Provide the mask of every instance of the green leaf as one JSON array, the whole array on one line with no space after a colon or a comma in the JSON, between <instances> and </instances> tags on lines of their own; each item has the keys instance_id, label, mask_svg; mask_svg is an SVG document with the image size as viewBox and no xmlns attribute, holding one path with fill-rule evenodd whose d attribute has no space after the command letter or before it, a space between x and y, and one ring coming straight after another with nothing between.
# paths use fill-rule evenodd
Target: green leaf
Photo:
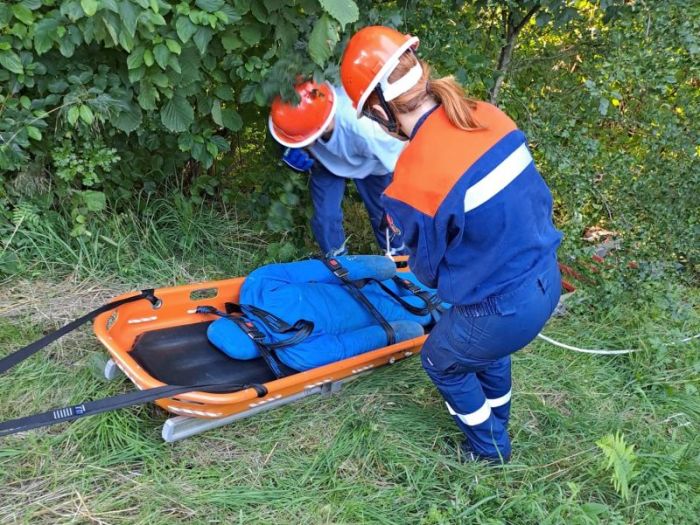
<instances>
[{"instance_id":1,"label":"green leaf","mask_svg":"<svg viewBox=\"0 0 700 525\"><path fill-rule=\"evenodd\" d=\"M99 5L97 0L80 0L80 4L83 10L88 17L95 15L98 9Z\"/></svg>"},{"instance_id":2,"label":"green leaf","mask_svg":"<svg viewBox=\"0 0 700 525\"><path fill-rule=\"evenodd\" d=\"M89 106L85 105L81 105L79 108L80 119L88 125L91 125L94 121L94 115L92 111Z\"/></svg>"},{"instance_id":3,"label":"green leaf","mask_svg":"<svg viewBox=\"0 0 700 525\"><path fill-rule=\"evenodd\" d=\"M119 7L119 12L125 28L132 38L135 36L139 15L134 4L129 0L121 0Z\"/></svg>"},{"instance_id":4,"label":"green leaf","mask_svg":"<svg viewBox=\"0 0 700 525\"><path fill-rule=\"evenodd\" d=\"M154 13L159 13L159 7L158 0L149 0L149 4L151 9Z\"/></svg>"},{"instance_id":5,"label":"green leaf","mask_svg":"<svg viewBox=\"0 0 700 525\"><path fill-rule=\"evenodd\" d=\"M220 85L215 88L214 93L220 100L229 101L234 101L234 95L233 91L231 87L227 85Z\"/></svg>"},{"instance_id":6,"label":"green leaf","mask_svg":"<svg viewBox=\"0 0 700 525\"><path fill-rule=\"evenodd\" d=\"M40 55L51 49L56 35L56 31L59 26L58 20L51 18L44 18L34 26L34 50Z\"/></svg>"},{"instance_id":7,"label":"green leaf","mask_svg":"<svg viewBox=\"0 0 700 525\"><path fill-rule=\"evenodd\" d=\"M166 46L162 44L158 44L154 49L153 53L156 61L163 71L167 67L169 56L170 56L170 52Z\"/></svg>"},{"instance_id":8,"label":"green leaf","mask_svg":"<svg viewBox=\"0 0 700 525\"><path fill-rule=\"evenodd\" d=\"M212 142L208 142L206 146L206 148L209 153L212 157L215 157L218 153L218 147Z\"/></svg>"},{"instance_id":9,"label":"green leaf","mask_svg":"<svg viewBox=\"0 0 700 525\"><path fill-rule=\"evenodd\" d=\"M225 4L224 0L196 0L195 4L201 9L210 13L213 13L219 10Z\"/></svg>"},{"instance_id":10,"label":"green leaf","mask_svg":"<svg viewBox=\"0 0 700 525\"><path fill-rule=\"evenodd\" d=\"M246 25L241 29L240 34L243 39L248 45L252 46L257 44L261 40L262 34L260 27L256 24L257 25Z\"/></svg>"},{"instance_id":11,"label":"green leaf","mask_svg":"<svg viewBox=\"0 0 700 525\"><path fill-rule=\"evenodd\" d=\"M222 118L223 126L232 131L238 131L242 128L243 124L242 118L240 116L237 112L229 108L222 109Z\"/></svg>"},{"instance_id":12,"label":"green leaf","mask_svg":"<svg viewBox=\"0 0 700 525\"><path fill-rule=\"evenodd\" d=\"M217 13L221 13L225 15L229 24L232 24L241 21L242 18L240 13L232 6L228 4L224 4Z\"/></svg>"},{"instance_id":13,"label":"green leaf","mask_svg":"<svg viewBox=\"0 0 700 525\"><path fill-rule=\"evenodd\" d=\"M103 9L106 10L110 11L116 14L120 13L119 12L119 7L117 3L117 0L100 0Z\"/></svg>"},{"instance_id":14,"label":"green leaf","mask_svg":"<svg viewBox=\"0 0 700 525\"><path fill-rule=\"evenodd\" d=\"M62 55L67 58L72 57L75 51L75 44L68 37L64 37L61 41L59 45L59 50Z\"/></svg>"},{"instance_id":15,"label":"green leaf","mask_svg":"<svg viewBox=\"0 0 700 525\"><path fill-rule=\"evenodd\" d=\"M42 135L39 129L34 126L31 126L31 125L26 128L28 136L33 139L38 141L42 139Z\"/></svg>"},{"instance_id":16,"label":"green leaf","mask_svg":"<svg viewBox=\"0 0 700 525\"><path fill-rule=\"evenodd\" d=\"M169 57L168 64L172 70L179 74L183 73L178 59L176 55L172 55Z\"/></svg>"},{"instance_id":17,"label":"green leaf","mask_svg":"<svg viewBox=\"0 0 700 525\"><path fill-rule=\"evenodd\" d=\"M118 22L118 17L112 13L107 12L107 16L103 16L103 23L109 34L115 46L119 45L119 39L116 26L115 28L114 20Z\"/></svg>"},{"instance_id":18,"label":"green leaf","mask_svg":"<svg viewBox=\"0 0 700 525\"><path fill-rule=\"evenodd\" d=\"M180 55L182 50L182 49L180 45L176 40L170 39L166 39L166 45L170 52L175 53L173 54Z\"/></svg>"},{"instance_id":19,"label":"green leaf","mask_svg":"<svg viewBox=\"0 0 700 525\"><path fill-rule=\"evenodd\" d=\"M200 27L194 35L193 40L199 50L201 55L205 54L209 43L213 35L213 31L207 27Z\"/></svg>"},{"instance_id":20,"label":"green leaf","mask_svg":"<svg viewBox=\"0 0 700 525\"><path fill-rule=\"evenodd\" d=\"M135 130L141 125L142 119L142 113L139 107L135 104L129 103L126 109L120 112L111 122L116 128L127 133L130 133Z\"/></svg>"},{"instance_id":21,"label":"green leaf","mask_svg":"<svg viewBox=\"0 0 700 525\"><path fill-rule=\"evenodd\" d=\"M127 68L130 70L139 68L143 63L144 49L141 45L132 51L129 55L127 59Z\"/></svg>"},{"instance_id":22,"label":"green leaf","mask_svg":"<svg viewBox=\"0 0 700 525\"><path fill-rule=\"evenodd\" d=\"M154 63L154 59L152 51L150 49L146 49L143 56L144 64L148 67L152 66Z\"/></svg>"},{"instance_id":23,"label":"green leaf","mask_svg":"<svg viewBox=\"0 0 700 525\"><path fill-rule=\"evenodd\" d=\"M181 132L186 131L193 122L194 118L194 112L192 107L186 99L182 96L176 95L161 109L161 121L166 128L172 132Z\"/></svg>"},{"instance_id":24,"label":"green leaf","mask_svg":"<svg viewBox=\"0 0 700 525\"><path fill-rule=\"evenodd\" d=\"M145 74L146 68L142 67L137 67L139 68L129 70L128 73L128 77L130 82L133 83L137 82L143 78Z\"/></svg>"},{"instance_id":25,"label":"green leaf","mask_svg":"<svg viewBox=\"0 0 700 525\"><path fill-rule=\"evenodd\" d=\"M336 25L325 13L316 23L309 38L309 53L313 61L318 65L323 67L332 54L336 44L339 40L339 35Z\"/></svg>"},{"instance_id":26,"label":"green leaf","mask_svg":"<svg viewBox=\"0 0 700 525\"><path fill-rule=\"evenodd\" d=\"M140 85L140 89L139 94L137 98L140 106L145 110L153 110L157 109L156 103L157 97L157 91L155 87L151 84L143 80Z\"/></svg>"},{"instance_id":27,"label":"green leaf","mask_svg":"<svg viewBox=\"0 0 700 525\"><path fill-rule=\"evenodd\" d=\"M129 52L133 49L134 39L130 36L128 32L122 29L119 34L119 44L125 51Z\"/></svg>"},{"instance_id":28,"label":"green leaf","mask_svg":"<svg viewBox=\"0 0 700 525\"><path fill-rule=\"evenodd\" d=\"M198 52L193 47L184 49L180 60L180 64L182 69L182 75L179 83L184 86L200 81L200 72L201 58Z\"/></svg>"},{"instance_id":29,"label":"green leaf","mask_svg":"<svg viewBox=\"0 0 700 525\"><path fill-rule=\"evenodd\" d=\"M25 109L29 109L31 105L31 99L27 96L21 96L20 99L20 105Z\"/></svg>"},{"instance_id":30,"label":"green leaf","mask_svg":"<svg viewBox=\"0 0 700 525\"><path fill-rule=\"evenodd\" d=\"M178 17L176 21L176 31L180 40L184 43L188 42L191 37L196 33L198 28L186 17Z\"/></svg>"},{"instance_id":31,"label":"green leaf","mask_svg":"<svg viewBox=\"0 0 700 525\"><path fill-rule=\"evenodd\" d=\"M251 3L251 12L255 18L259 21L263 23L267 23L268 13L262 4L259 0Z\"/></svg>"},{"instance_id":32,"label":"green leaf","mask_svg":"<svg viewBox=\"0 0 700 525\"><path fill-rule=\"evenodd\" d=\"M11 11L15 18L27 25L32 25L34 21L34 16L30 9L25 6L21 4L16 4L11 7Z\"/></svg>"},{"instance_id":33,"label":"green leaf","mask_svg":"<svg viewBox=\"0 0 700 525\"><path fill-rule=\"evenodd\" d=\"M152 82L157 86L164 89L171 87L170 79L165 73L158 71L150 75Z\"/></svg>"},{"instance_id":34,"label":"green leaf","mask_svg":"<svg viewBox=\"0 0 700 525\"><path fill-rule=\"evenodd\" d=\"M13 73L17 74L21 74L24 72L22 64L20 59L18 55L13 51L4 51L0 53L0 64L6 69Z\"/></svg>"},{"instance_id":35,"label":"green leaf","mask_svg":"<svg viewBox=\"0 0 700 525\"><path fill-rule=\"evenodd\" d=\"M230 145L227 139L219 135L215 135L210 138L210 141L216 145L219 152L224 153L230 151Z\"/></svg>"},{"instance_id":36,"label":"green leaf","mask_svg":"<svg viewBox=\"0 0 700 525\"><path fill-rule=\"evenodd\" d=\"M77 106L72 106L69 110L67 115L67 119L68 121L71 125L75 125L80 115L80 114L79 110Z\"/></svg>"},{"instance_id":37,"label":"green leaf","mask_svg":"<svg viewBox=\"0 0 700 525\"><path fill-rule=\"evenodd\" d=\"M82 192L82 199L89 211L98 212L104 210L106 206L106 197L104 193L99 191L90 190L86 190Z\"/></svg>"},{"instance_id":38,"label":"green leaf","mask_svg":"<svg viewBox=\"0 0 700 525\"><path fill-rule=\"evenodd\" d=\"M353 0L318 0L323 9L340 23L343 30L347 24L355 22L359 19L359 8Z\"/></svg>"},{"instance_id":39,"label":"green leaf","mask_svg":"<svg viewBox=\"0 0 700 525\"><path fill-rule=\"evenodd\" d=\"M272 12L280 9L285 6L286 2L283 0L264 0L264 4L266 9L268 12Z\"/></svg>"},{"instance_id":40,"label":"green leaf","mask_svg":"<svg viewBox=\"0 0 700 525\"><path fill-rule=\"evenodd\" d=\"M222 36L221 39L222 44L225 50L229 52L242 47L244 42L235 34L231 33L227 33Z\"/></svg>"},{"instance_id":41,"label":"green leaf","mask_svg":"<svg viewBox=\"0 0 700 525\"><path fill-rule=\"evenodd\" d=\"M219 100L215 100L213 103L211 112L212 118L217 125L222 127L224 126L223 121L221 103Z\"/></svg>"},{"instance_id":42,"label":"green leaf","mask_svg":"<svg viewBox=\"0 0 700 525\"><path fill-rule=\"evenodd\" d=\"M61 2L60 13L65 16L70 20L74 22L84 16L84 12L79 3L78 0L69 0Z\"/></svg>"}]
</instances>

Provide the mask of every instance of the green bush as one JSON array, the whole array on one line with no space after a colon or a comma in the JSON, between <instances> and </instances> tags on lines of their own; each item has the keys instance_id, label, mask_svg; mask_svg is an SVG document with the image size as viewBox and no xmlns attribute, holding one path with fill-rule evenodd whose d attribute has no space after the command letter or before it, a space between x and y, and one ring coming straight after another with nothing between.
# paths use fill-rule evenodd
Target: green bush
<instances>
[{"instance_id":1,"label":"green bush","mask_svg":"<svg viewBox=\"0 0 700 525\"><path fill-rule=\"evenodd\" d=\"M271 96L280 93L289 99L296 74L320 77L333 75L324 65L336 50L342 28L358 19L358 8L352 0L204 0L171 2L160 0L23 0L17 3L0 2L0 173L0 205L7 220L19 202L30 202L42 211L70 201L74 235L89 235L85 216L103 210L106 201L123 202L136 191L154 192L168 178L183 170L204 177L193 185L193 195L217 191L215 161L230 150L245 122L259 123Z\"/></svg>"}]
</instances>

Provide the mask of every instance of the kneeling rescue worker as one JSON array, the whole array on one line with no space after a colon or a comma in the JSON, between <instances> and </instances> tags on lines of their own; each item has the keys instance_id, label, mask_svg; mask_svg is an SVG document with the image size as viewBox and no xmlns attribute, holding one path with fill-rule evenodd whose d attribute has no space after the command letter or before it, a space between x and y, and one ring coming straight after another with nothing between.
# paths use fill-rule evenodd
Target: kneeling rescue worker
<instances>
[{"instance_id":1,"label":"kneeling rescue worker","mask_svg":"<svg viewBox=\"0 0 700 525\"><path fill-rule=\"evenodd\" d=\"M437 288L441 299L453 305L431 331L422 351L422 365L445 400L447 409L466 437L461 447L465 458L501 462L510 460L511 446L507 430L511 403L511 354L527 345L538 334L556 307L560 294L560 276L555 253L562 237L552 223L552 196L535 166L523 134L508 116L491 104L466 98L461 87L452 77L431 79L429 66L414 54L420 40L386 27L372 26L358 31L348 43L341 64L341 81L359 116L363 115L378 122L386 132L409 143L398 158L392 183L386 188L382 199L394 223L403 231L404 241L410 253L409 266L425 286Z\"/></svg>"},{"instance_id":2,"label":"kneeling rescue worker","mask_svg":"<svg viewBox=\"0 0 700 525\"><path fill-rule=\"evenodd\" d=\"M335 88L329 83L318 84L308 81L294 86L300 100L298 105L283 102L279 96L272 103L268 127L276 141L285 147L283 161L295 171L310 172L310 191L314 212L311 222L314 237L325 255L338 256L346 253L346 239L343 226L342 200L347 179L353 179L367 210L377 242L393 256L406 253L400 233L388 227L385 221L385 211L380 199L382 193L391 181L391 175L404 143L387 135L370 119L357 119L351 103L342 88ZM389 247L385 246L389 236Z\"/></svg>"}]
</instances>

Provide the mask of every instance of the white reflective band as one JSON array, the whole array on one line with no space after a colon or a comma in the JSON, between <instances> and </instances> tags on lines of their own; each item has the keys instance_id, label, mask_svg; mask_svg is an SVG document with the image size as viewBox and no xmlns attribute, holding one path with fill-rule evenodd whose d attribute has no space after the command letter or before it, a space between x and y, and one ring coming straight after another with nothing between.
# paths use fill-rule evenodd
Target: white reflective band
<instances>
[{"instance_id":1,"label":"white reflective band","mask_svg":"<svg viewBox=\"0 0 700 525\"><path fill-rule=\"evenodd\" d=\"M422 77L423 71L420 63L417 63L402 77L393 82L389 82L389 77L393 71L393 69L387 73L385 77L380 80L380 84L384 98L387 102L396 98L409 90L417 84Z\"/></svg>"},{"instance_id":2,"label":"white reflective band","mask_svg":"<svg viewBox=\"0 0 700 525\"><path fill-rule=\"evenodd\" d=\"M468 426L473 426L478 425L486 421L491 415L491 409L487 400L478 410L468 414L460 414L455 412L450 405L446 402L447 409L450 414L457 417Z\"/></svg>"},{"instance_id":3,"label":"white reflective band","mask_svg":"<svg viewBox=\"0 0 700 525\"><path fill-rule=\"evenodd\" d=\"M522 144L487 175L467 190L464 199L464 209L466 213L472 210L483 204L502 190L524 171L533 160L525 144Z\"/></svg>"},{"instance_id":4,"label":"white reflective band","mask_svg":"<svg viewBox=\"0 0 700 525\"><path fill-rule=\"evenodd\" d=\"M509 390L506 394L497 398L493 399L487 398L488 405L492 408L494 408L502 406L506 404L511 400L512 390Z\"/></svg>"}]
</instances>

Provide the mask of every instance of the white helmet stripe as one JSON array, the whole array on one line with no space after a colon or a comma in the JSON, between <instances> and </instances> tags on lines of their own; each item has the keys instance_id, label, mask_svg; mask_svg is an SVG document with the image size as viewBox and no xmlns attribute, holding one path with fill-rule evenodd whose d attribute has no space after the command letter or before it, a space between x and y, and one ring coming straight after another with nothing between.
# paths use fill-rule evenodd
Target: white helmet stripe
<instances>
[{"instance_id":1,"label":"white helmet stripe","mask_svg":"<svg viewBox=\"0 0 700 525\"><path fill-rule=\"evenodd\" d=\"M387 102L392 100L405 93L416 85L420 80L423 74L423 71L420 63L417 63L402 77L393 82L389 82L389 77L394 70L390 71L380 80L380 84L384 98Z\"/></svg>"},{"instance_id":2,"label":"white helmet stripe","mask_svg":"<svg viewBox=\"0 0 700 525\"><path fill-rule=\"evenodd\" d=\"M403 45L398 48L390 59L382 66L380 70L364 91L361 96L357 104L356 113L358 118L362 117L362 112L365 104L370 95L383 77L388 77L397 65L402 54L408 49L417 47L419 40L417 37L409 37Z\"/></svg>"}]
</instances>

